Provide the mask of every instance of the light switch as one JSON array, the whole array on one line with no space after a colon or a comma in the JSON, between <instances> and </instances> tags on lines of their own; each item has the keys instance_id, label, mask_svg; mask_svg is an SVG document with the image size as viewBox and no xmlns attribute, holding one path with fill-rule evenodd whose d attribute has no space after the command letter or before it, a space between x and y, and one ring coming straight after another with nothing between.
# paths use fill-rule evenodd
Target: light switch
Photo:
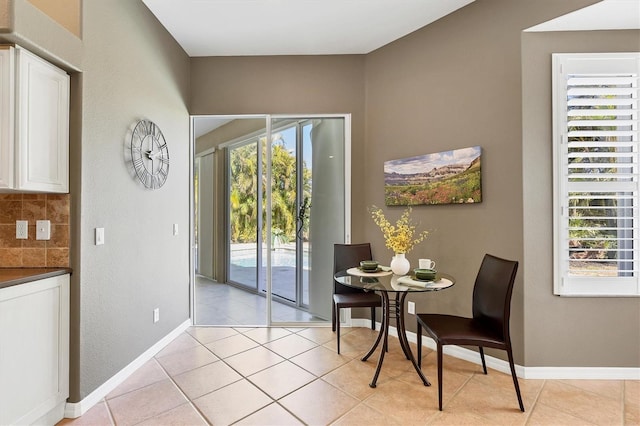
<instances>
[{"instance_id":1,"label":"light switch","mask_svg":"<svg viewBox=\"0 0 640 426\"><path fill-rule=\"evenodd\" d=\"M179 234L179 230L178 225L176 222L174 225L173 223L173 235L176 236Z\"/></svg>"},{"instance_id":2,"label":"light switch","mask_svg":"<svg viewBox=\"0 0 640 426\"><path fill-rule=\"evenodd\" d=\"M95 245L103 245L104 243L105 236L104 235L104 228L95 228Z\"/></svg>"},{"instance_id":3,"label":"light switch","mask_svg":"<svg viewBox=\"0 0 640 426\"><path fill-rule=\"evenodd\" d=\"M50 229L50 221L48 220L37 220L36 223L36 240L50 240L51 236Z\"/></svg>"}]
</instances>

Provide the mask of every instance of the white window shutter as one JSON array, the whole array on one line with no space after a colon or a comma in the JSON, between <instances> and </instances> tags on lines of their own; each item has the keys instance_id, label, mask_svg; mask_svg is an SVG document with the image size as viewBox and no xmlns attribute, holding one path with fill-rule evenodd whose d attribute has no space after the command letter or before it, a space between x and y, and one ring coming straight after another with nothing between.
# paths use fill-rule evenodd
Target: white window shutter
<instances>
[{"instance_id":1,"label":"white window shutter","mask_svg":"<svg viewBox=\"0 0 640 426\"><path fill-rule=\"evenodd\" d=\"M615 54L553 54L554 146L554 292L559 295L604 296L640 295L640 186L638 97L639 93L640 53L619 53Z\"/></svg>"}]
</instances>

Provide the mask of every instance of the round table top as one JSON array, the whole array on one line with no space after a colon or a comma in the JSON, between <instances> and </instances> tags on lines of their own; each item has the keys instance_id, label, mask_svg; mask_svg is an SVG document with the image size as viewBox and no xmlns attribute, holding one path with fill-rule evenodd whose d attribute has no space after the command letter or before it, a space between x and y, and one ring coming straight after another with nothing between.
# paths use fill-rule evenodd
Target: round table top
<instances>
[{"instance_id":1,"label":"round table top","mask_svg":"<svg viewBox=\"0 0 640 426\"><path fill-rule=\"evenodd\" d=\"M434 281L425 281L417 280L414 276L410 275L401 276L395 275L390 272L364 273L358 268L351 268L351 269L337 272L334 276L334 279L341 284L351 287L372 291L397 292L414 292L437 291L452 287L455 283L455 279L450 275L438 272Z\"/></svg>"}]
</instances>

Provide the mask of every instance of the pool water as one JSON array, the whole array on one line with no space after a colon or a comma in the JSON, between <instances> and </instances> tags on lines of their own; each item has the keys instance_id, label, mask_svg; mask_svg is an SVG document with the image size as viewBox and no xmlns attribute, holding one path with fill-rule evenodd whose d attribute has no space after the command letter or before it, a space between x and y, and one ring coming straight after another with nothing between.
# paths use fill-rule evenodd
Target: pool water
<instances>
[{"instance_id":1,"label":"pool water","mask_svg":"<svg viewBox=\"0 0 640 426\"><path fill-rule=\"evenodd\" d=\"M272 266L275 267L281 266L296 268L296 255L294 250L275 250L271 252L271 258ZM240 250L231 252L231 264L242 267L251 267L255 268L257 265L257 258L254 250ZM305 251L303 258L303 268L309 270L309 261L308 252ZM266 250L263 250L262 257L264 265L266 263Z\"/></svg>"}]
</instances>

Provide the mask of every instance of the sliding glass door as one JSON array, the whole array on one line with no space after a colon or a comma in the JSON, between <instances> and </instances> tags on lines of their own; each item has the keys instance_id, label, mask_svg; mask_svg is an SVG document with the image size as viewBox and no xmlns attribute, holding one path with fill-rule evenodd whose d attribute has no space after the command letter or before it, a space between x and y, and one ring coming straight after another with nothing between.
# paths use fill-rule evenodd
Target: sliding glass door
<instances>
[{"instance_id":1,"label":"sliding glass door","mask_svg":"<svg viewBox=\"0 0 640 426\"><path fill-rule=\"evenodd\" d=\"M265 280L262 268L263 241L262 240L263 194L262 176L263 172L261 143L260 138L254 137L230 147L228 151L228 172L229 180L227 205L228 209L229 236L228 253L228 279L233 283L256 292L259 290L258 283Z\"/></svg>"},{"instance_id":2,"label":"sliding glass door","mask_svg":"<svg viewBox=\"0 0 640 426\"><path fill-rule=\"evenodd\" d=\"M270 319L272 323L310 321L328 321L331 315L333 253L333 244L345 240L345 197L347 188L345 170L345 119L325 117L302 118L296 117L274 117L271 121L270 178L271 185L268 189L272 239L269 254L272 303L284 299L300 308L299 315L292 317L281 311L279 304L271 303Z\"/></svg>"}]
</instances>

